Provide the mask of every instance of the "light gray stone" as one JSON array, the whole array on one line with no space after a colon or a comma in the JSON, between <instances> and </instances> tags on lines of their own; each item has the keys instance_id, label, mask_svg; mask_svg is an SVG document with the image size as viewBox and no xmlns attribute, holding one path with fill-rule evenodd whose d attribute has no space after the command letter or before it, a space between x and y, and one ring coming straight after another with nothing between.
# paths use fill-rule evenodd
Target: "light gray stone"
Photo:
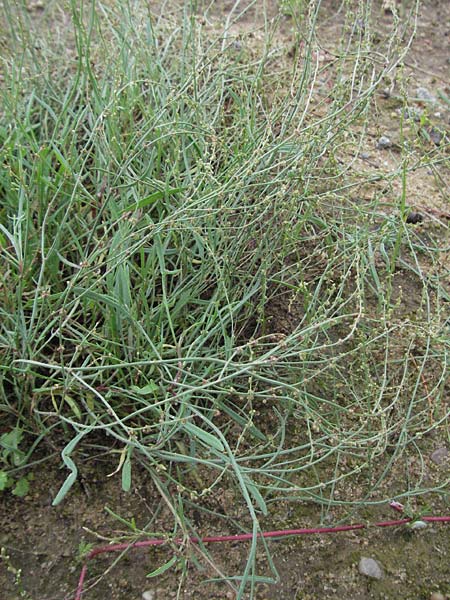
<instances>
[{"instance_id":1,"label":"light gray stone","mask_svg":"<svg viewBox=\"0 0 450 600\"><path fill-rule=\"evenodd\" d=\"M358 569L361 574L371 578L378 579L383 579L384 575L383 569L379 562L372 558L362 557L359 563Z\"/></svg>"},{"instance_id":2,"label":"light gray stone","mask_svg":"<svg viewBox=\"0 0 450 600\"><path fill-rule=\"evenodd\" d=\"M430 91L427 88L423 87L418 87L416 91L416 96L420 101L425 102L432 103L432 104L436 103L436 97L432 95Z\"/></svg>"},{"instance_id":3,"label":"light gray stone","mask_svg":"<svg viewBox=\"0 0 450 600\"><path fill-rule=\"evenodd\" d=\"M156 592L152 590L148 590L148 591L143 592L142 596L142 600L155 600L156 596Z\"/></svg>"},{"instance_id":4,"label":"light gray stone","mask_svg":"<svg viewBox=\"0 0 450 600\"><path fill-rule=\"evenodd\" d=\"M437 449L432 453L430 458L435 464L440 465L444 463L449 457L449 450L444 446Z\"/></svg>"},{"instance_id":5,"label":"light gray stone","mask_svg":"<svg viewBox=\"0 0 450 600\"><path fill-rule=\"evenodd\" d=\"M444 595L442 593L438 592L433 592L430 596L430 600L446 600Z\"/></svg>"},{"instance_id":6,"label":"light gray stone","mask_svg":"<svg viewBox=\"0 0 450 600\"><path fill-rule=\"evenodd\" d=\"M392 141L386 136L381 136L378 140L377 144L377 148L380 149L386 149L391 147L392 145Z\"/></svg>"}]
</instances>

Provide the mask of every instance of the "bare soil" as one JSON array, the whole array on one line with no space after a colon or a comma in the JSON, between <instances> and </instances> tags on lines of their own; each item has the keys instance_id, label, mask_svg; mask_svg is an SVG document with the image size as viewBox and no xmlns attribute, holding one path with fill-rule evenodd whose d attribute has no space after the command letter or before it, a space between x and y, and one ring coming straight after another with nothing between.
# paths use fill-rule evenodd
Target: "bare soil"
<instances>
[{"instance_id":1,"label":"bare soil","mask_svg":"<svg viewBox=\"0 0 450 600\"><path fill-rule=\"evenodd\" d=\"M3 563L0 579L5 600L68 600L73 599L81 567L79 551L81 541L106 546L110 540L125 540L130 530L107 512L106 507L128 521L134 519L137 529L148 532L147 536L166 530L165 524L173 521L144 469L133 473L134 486L130 493L121 492L118 479L106 477L116 466L98 459L85 463L80 457L81 473L80 481L62 505L52 508L51 503L66 475L64 471L58 473L56 463L46 465L45 470L36 470L31 493L21 500L5 494L1 498L2 524L0 538L0 546L6 549L9 559ZM281 581L274 585L260 585L256 597L260 599L314 599L323 597L361 599L428 599L433 591L450 594L450 536L447 524L430 524L424 529L412 530L404 526L383 530L374 528L337 534L304 536L268 542ZM206 579L217 576L194 544L179 551L192 562L179 588L180 572L172 570L154 579L145 576L169 560L173 551L168 548L133 549L121 555L106 554L90 561L84 597L91 599L140 600L143 592L152 590L155 598L212 598L223 599L236 597L233 589L223 583L205 583ZM198 535L218 535L234 533L229 524L224 528L218 515L222 513L242 522L247 519L245 507L236 502L232 490L226 488L206 502L210 514L190 512L186 516L198 524ZM317 504L278 502L261 523L265 530L316 526L321 516ZM215 567L225 573L243 572L249 544L229 542L210 548ZM355 523L371 523L399 518L389 506L377 506L355 514L351 520ZM383 567L385 574L383 580L369 579L358 572L358 564L361 557L375 558ZM427 457L425 470L428 487L439 483L450 469L448 460L438 465ZM436 493L427 496L427 511L432 514L449 514L448 496ZM342 511L330 508L323 519L323 526L338 524ZM395 472L390 483L394 493L403 486L407 475ZM262 552L258 565L260 573L271 574ZM427 442L430 452L439 444L439 440L429 438ZM357 489L350 487L347 496L351 501L353 492L358 495ZM202 565L199 571L192 563L193 557ZM23 570L19 578L14 571L18 569ZM418 500L417 511L424 508ZM411 469L418 468L412 460Z\"/></svg>"}]
</instances>

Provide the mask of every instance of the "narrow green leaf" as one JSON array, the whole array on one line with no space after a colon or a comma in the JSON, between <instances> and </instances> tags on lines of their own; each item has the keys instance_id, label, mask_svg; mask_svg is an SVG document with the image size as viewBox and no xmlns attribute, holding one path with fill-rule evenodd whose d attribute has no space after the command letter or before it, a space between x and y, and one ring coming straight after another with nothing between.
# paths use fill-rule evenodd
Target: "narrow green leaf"
<instances>
[{"instance_id":1,"label":"narrow green leaf","mask_svg":"<svg viewBox=\"0 0 450 600\"><path fill-rule=\"evenodd\" d=\"M87 433L87 431L79 432L76 437L72 439L62 451L61 456L64 463L69 469L71 472L67 477L53 501L52 506L58 505L64 498L77 479L78 471L77 467L70 457L71 453L79 442Z\"/></svg>"},{"instance_id":2,"label":"narrow green leaf","mask_svg":"<svg viewBox=\"0 0 450 600\"><path fill-rule=\"evenodd\" d=\"M242 581L246 578L243 576L228 576L230 577L216 578L212 578L204 580L204 583L210 583L218 582L222 583L225 581ZM264 583L273 584L277 581L273 578L262 576L253 575L252 580L256 583Z\"/></svg>"},{"instance_id":3,"label":"narrow green leaf","mask_svg":"<svg viewBox=\"0 0 450 600\"><path fill-rule=\"evenodd\" d=\"M370 239L368 239L368 252L369 268L373 279L379 292L381 289L381 284L378 275L375 263L375 260L374 253Z\"/></svg>"},{"instance_id":4,"label":"narrow green leaf","mask_svg":"<svg viewBox=\"0 0 450 600\"><path fill-rule=\"evenodd\" d=\"M157 191L142 199L130 205L123 209L122 214L129 211L138 209L149 205L165 197L166 194L171 195L184 191L184 188L170 188L163 191Z\"/></svg>"},{"instance_id":5,"label":"narrow green leaf","mask_svg":"<svg viewBox=\"0 0 450 600\"><path fill-rule=\"evenodd\" d=\"M209 433L203 430L199 427L191 423L184 423L184 427L187 432L193 435L203 441L206 445L222 452L224 451L224 447L220 439Z\"/></svg>"},{"instance_id":6,"label":"narrow green leaf","mask_svg":"<svg viewBox=\"0 0 450 600\"><path fill-rule=\"evenodd\" d=\"M256 485L247 477L245 477L245 481L247 485L248 489L250 493L253 497L256 503L264 515L268 514L267 506L263 498Z\"/></svg>"},{"instance_id":7,"label":"narrow green leaf","mask_svg":"<svg viewBox=\"0 0 450 600\"><path fill-rule=\"evenodd\" d=\"M70 407L75 416L79 419L81 419L81 413L77 403L72 397L66 394L64 396L64 400Z\"/></svg>"},{"instance_id":8,"label":"narrow green leaf","mask_svg":"<svg viewBox=\"0 0 450 600\"><path fill-rule=\"evenodd\" d=\"M132 530L136 530L135 524L134 517L131 517L131 520L127 520L122 517L114 512L107 506L105 506L105 511L114 518L124 525Z\"/></svg>"},{"instance_id":9,"label":"narrow green leaf","mask_svg":"<svg viewBox=\"0 0 450 600\"><path fill-rule=\"evenodd\" d=\"M147 575L146 577L149 578L155 577L160 575L169 569L177 562L178 558L177 556L173 556L168 562L162 565L162 566L148 574Z\"/></svg>"},{"instance_id":10,"label":"narrow green leaf","mask_svg":"<svg viewBox=\"0 0 450 600\"><path fill-rule=\"evenodd\" d=\"M134 392L140 395L145 395L152 394L158 391L159 387L153 380L149 380L151 381L143 387L141 389L137 386L132 385L130 389Z\"/></svg>"},{"instance_id":11,"label":"narrow green leaf","mask_svg":"<svg viewBox=\"0 0 450 600\"><path fill-rule=\"evenodd\" d=\"M130 491L131 487L131 453L128 453L123 465L122 470L122 487L123 491L128 492Z\"/></svg>"},{"instance_id":12,"label":"narrow green leaf","mask_svg":"<svg viewBox=\"0 0 450 600\"><path fill-rule=\"evenodd\" d=\"M103 303L112 308L118 309L123 308L119 301L110 295L97 293L91 290L83 288L79 286L73 286L72 290L74 294L78 298L86 297L100 303Z\"/></svg>"},{"instance_id":13,"label":"narrow green leaf","mask_svg":"<svg viewBox=\"0 0 450 600\"><path fill-rule=\"evenodd\" d=\"M0 231L2 231L5 235L8 240L13 247L16 248L16 241L13 235L1 224L0 225ZM2 235L3 239L6 239L3 237Z\"/></svg>"}]
</instances>

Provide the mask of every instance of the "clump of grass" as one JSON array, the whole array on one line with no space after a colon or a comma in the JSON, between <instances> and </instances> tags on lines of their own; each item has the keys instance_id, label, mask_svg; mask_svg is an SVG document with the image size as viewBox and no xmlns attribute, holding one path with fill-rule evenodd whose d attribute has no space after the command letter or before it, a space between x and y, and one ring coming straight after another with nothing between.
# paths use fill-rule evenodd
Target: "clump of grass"
<instances>
[{"instance_id":1,"label":"clump of grass","mask_svg":"<svg viewBox=\"0 0 450 600\"><path fill-rule=\"evenodd\" d=\"M364 501L381 502L376 491L394 462L424 434L440 425L447 416L441 400L445 384L448 341L443 333L439 276L431 283L422 270L416 243L405 224L405 197L400 198L398 215L383 215L378 200L358 207L346 194L354 185L338 155L348 144L348 129L354 123L366 125L374 90L401 59L398 20L383 56L374 53L370 14L364 1L344 16L342 45L332 57L333 86L327 87L317 41L319 6L290 15L297 27L294 65L289 73L286 58L273 43L270 23L260 44L234 43L231 26L239 20L239 2L220 33L207 26L188 4L180 13L165 17L125 3L92 3L91 8L71 1L70 26L61 39L74 42L62 60L41 39L38 49L26 16L13 4L8 15L15 46L5 67L2 88L0 250L4 267L0 275L0 408L15 429L49 440L65 438L62 458L70 473L54 501L61 503L78 477L72 454L78 446L87 454L92 446L121 449L119 466L123 489L130 490L136 460L146 468L174 515L175 530L192 528L179 506L200 502L225 477L247 508L252 532L258 533L260 519L279 498L311 499L325 506L353 503L339 498L337 489L351 477L364 479ZM404 269L416 274L421 296L414 316L395 318L399 303L392 291L400 260ZM239 586L238 598L257 584L255 536ZM272 308L282 298L289 325L281 326ZM424 389L424 370L429 363L443 365ZM391 459L380 468L376 461L392 446ZM399 494L419 494L421 480ZM393 349L400 335L401 359ZM348 469L342 474L339 469L343 456Z\"/></svg>"}]
</instances>

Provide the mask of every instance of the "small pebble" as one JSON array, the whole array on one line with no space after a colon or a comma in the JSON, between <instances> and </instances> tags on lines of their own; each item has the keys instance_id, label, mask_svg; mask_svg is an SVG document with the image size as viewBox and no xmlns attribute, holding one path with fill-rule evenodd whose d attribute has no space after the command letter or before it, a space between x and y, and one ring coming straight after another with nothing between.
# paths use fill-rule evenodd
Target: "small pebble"
<instances>
[{"instance_id":1,"label":"small pebble","mask_svg":"<svg viewBox=\"0 0 450 600\"><path fill-rule=\"evenodd\" d=\"M440 465L444 463L447 460L449 456L449 451L446 447L442 447L437 449L431 454L431 459L435 464Z\"/></svg>"},{"instance_id":2,"label":"small pebble","mask_svg":"<svg viewBox=\"0 0 450 600\"><path fill-rule=\"evenodd\" d=\"M359 155L359 156L362 160L366 160L370 158L370 154L367 152L361 152Z\"/></svg>"},{"instance_id":3,"label":"small pebble","mask_svg":"<svg viewBox=\"0 0 450 600\"><path fill-rule=\"evenodd\" d=\"M380 564L375 560L371 558L362 557L359 563L358 569L361 574L371 578L378 579L382 579L384 575L383 570Z\"/></svg>"},{"instance_id":4,"label":"small pebble","mask_svg":"<svg viewBox=\"0 0 450 600\"><path fill-rule=\"evenodd\" d=\"M436 103L436 97L432 95L428 89L423 87L418 87L416 91L416 96L420 101L432 103Z\"/></svg>"},{"instance_id":5,"label":"small pebble","mask_svg":"<svg viewBox=\"0 0 450 600\"><path fill-rule=\"evenodd\" d=\"M45 7L43 2L38 0L35 1L30 3L26 8L28 12L30 12L34 10L39 11L43 11Z\"/></svg>"},{"instance_id":6,"label":"small pebble","mask_svg":"<svg viewBox=\"0 0 450 600\"><path fill-rule=\"evenodd\" d=\"M153 590L149 590L142 593L142 600L155 600L156 595L154 591Z\"/></svg>"},{"instance_id":7,"label":"small pebble","mask_svg":"<svg viewBox=\"0 0 450 600\"><path fill-rule=\"evenodd\" d=\"M429 135L431 140L434 144L439 146L440 145L443 138L443 133L438 129L434 127L432 127L429 132Z\"/></svg>"},{"instance_id":8,"label":"small pebble","mask_svg":"<svg viewBox=\"0 0 450 600\"><path fill-rule=\"evenodd\" d=\"M410 107L405 110L405 118L414 120L416 122L420 122L421 117L423 113L423 109L412 107Z\"/></svg>"},{"instance_id":9,"label":"small pebble","mask_svg":"<svg viewBox=\"0 0 450 600\"><path fill-rule=\"evenodd\" d=\"M413 522L410 527L414 530L424 529L428 527L428 526L427 522L419 520L414 522Z\"/></svg>"},{"instance_id":10,"label":"small pebble","mask_svg":"<svg viewBox=\"0 0 450 600\"><path fill-rule=\"evenodd\" d=\"M430 596L430 600L446 600L444 595L442 593L438 592L433 592Z\"/></svg>"},{"instance_id":11,"label":"small pebble","mask_svg":"<svg viewBox=\"0 0 450 600\"><path fill-rule=\"evenodd\" d=\"M424 218L422 214L418 212L412 211L407 215L406 219L406 223L411 224L415 224L423 222Z\"/></svg>"},{"instance_id":12,"label":"small pebble","mask_svg":"<svg viewBox=\"0 0 450 600\"><path fill-rule=\"evenodd\" d=\"M391 139L385 136L381 136L378 141L377 144L377 148L380 149L386 149L391 147L392 145Z\"/></svg>"}]
</instances>

